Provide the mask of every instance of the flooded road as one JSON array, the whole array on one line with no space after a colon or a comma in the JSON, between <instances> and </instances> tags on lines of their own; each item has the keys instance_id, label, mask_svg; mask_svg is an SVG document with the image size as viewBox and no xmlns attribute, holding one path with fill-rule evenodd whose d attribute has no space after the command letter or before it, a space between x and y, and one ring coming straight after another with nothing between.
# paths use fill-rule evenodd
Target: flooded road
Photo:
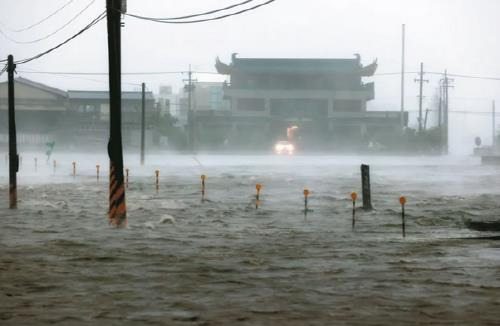
<instances>
[{"instance_id":1,"label":"flooded road","mask_svg":"<svg viewBox=\"0 0 500 326\"><path fill-rule=\"evenodd\" d=\"M98 155L59 156L57 171L39 159L38 170L34 172L33 155L25 155L19 176L18 210L8 210L8 179L5 163L1 163L0 221L0 325L52 324L70 325L91 324L114 325L238 325L466 324L498 325L500 318L500 241L472 239L479 236L500 235L471 231L465 228L464 220L498 220L500 216L500 168L480 165L476 157L355 157L315 156L308 157L244 156L148 156L148 167L139 167L135 156L125 157L126 167L130 167L130 184L127 190L128 228L119 230L109 228L107 222L107 159ZM362 162L371 166L373 212L356 211L356 229L352 232L352 205L349 194L361 188L359 166ZM406 195L406 239L401 237L401 218L398 197ZM200 174L207 174L207 201L201 202ZM303 215L303 187L310 189L309 206L312 211ZM260 209L255 209L255 183L263 184ZM154 172L160 169L160 189L155 191ZM72 160L77 161L77 177L71 177ZM101 180L96 181L95 164L101 164Z\"/></svg>"}]
</instances>

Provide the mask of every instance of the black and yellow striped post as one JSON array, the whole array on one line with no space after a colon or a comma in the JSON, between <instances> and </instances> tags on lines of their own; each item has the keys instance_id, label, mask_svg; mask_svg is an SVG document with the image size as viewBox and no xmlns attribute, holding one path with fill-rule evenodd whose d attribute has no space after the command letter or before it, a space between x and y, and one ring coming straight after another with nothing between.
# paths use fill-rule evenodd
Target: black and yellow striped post
<instances>
[{"instance_id":1,"label":"black and yellow striped post","mask_svg":"<svg viewBox=\"0 0 500 326\"><path fill-rule=\"evenodd\" d=\"M96 165L96 173L97 181L99 181L99 175L100 169L100 165Z\"/></svg>"},{"instance_id":2,"label":"black and yellow striped post","mask_svg":"<svg viewBox=\"0 0 500 326\"><path fill-rule=\"evenodd\" d=\"M128 168L124 171L126 171L126 176L125 183L127 189L129 185L129 170Z\"/></svg>"},{"instance_id":3,"label":"black and yellow striped post","mask_svg":"<svg viewBox=\"0 0 500 326\"><path fill-rule=\"evenodd\" d=\"M13 209L17 208L17 173L19 169L19 157L17 151L16 125L15 122L14 81L14 76L15 66L13 56L9 54L7 66L8 78L8 117L9 139L9 199L10 203L9 207Z\"/></svg>"},{"instance_id":4,"label":"black and yellow striped post","mask_svg":"<svg viewBox=\"0 0 500 326\"><path fill-rule=\"evenodd\" d=\"M110 184L109 211L108 216L110 225L118 227L126 225L126 215L125 194L125 190L123 180L123 169L120 174L118 167L112 163L110 163Z\"/></svg>"},{"instance_id":5,"label":"black and yellow striped post","mask_svg":"<svg viewBox=\"0 0 500 326\"><path fill-rule=\"evenodd\" d=\"M257 210L260 204L260 192L262 188L262 184L256 184L256 207L255 207Z\"/></svg>"},{"instance_id":6,"label":"black and yellow striped post","mask_svg":"<svg viewBox=\"0 0 500 326\"><path fill-rule=\"evenodd\" d=\"M202 198L202 202L206 201L205 200L205 183L206 175L201 175L201 186Z\"/></svg>"},{"instance_id":7,"label":"black and yellow striped post","mask_svg":"<svg viewBox=\"0 0 500 326\"><path fill-rule=\"evenodd\" d=\"M109 102L110 112L109 117L110 135L108 145L108 153L110 160L110 178L109 209L108 216L110 224L117 227L125 226L127 221L126 214L125 188L123 170L123 154L121 124L121 51L121 0L106 0L108 42L109 91Z\"/></svg>"},{"instance_id":8,"label":"black and yellow striped post","mask_svg":"<svg viewBox=\"0 0 500 326\"><path fill-rule=\"evenodd\" d=\"M73 177L76 177L76 162L72 162L73 170Z\"/></svg>"}]
</instances>

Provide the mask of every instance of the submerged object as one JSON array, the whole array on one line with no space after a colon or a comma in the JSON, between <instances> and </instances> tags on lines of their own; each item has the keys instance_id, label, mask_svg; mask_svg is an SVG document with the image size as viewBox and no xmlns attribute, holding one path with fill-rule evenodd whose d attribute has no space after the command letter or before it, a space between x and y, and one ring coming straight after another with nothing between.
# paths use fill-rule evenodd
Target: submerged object
<instances>
[{"instance_id":1,"label":"submerged object","mask_svg":"<svg viewBox=\"0 0 500 326\"><path fill-rule=\"evenodd\" d=\"M478 221L466 220L465 223L466 227L473 230L480 231L500 231L500 221Z\"/></svg>"}]
</instances>

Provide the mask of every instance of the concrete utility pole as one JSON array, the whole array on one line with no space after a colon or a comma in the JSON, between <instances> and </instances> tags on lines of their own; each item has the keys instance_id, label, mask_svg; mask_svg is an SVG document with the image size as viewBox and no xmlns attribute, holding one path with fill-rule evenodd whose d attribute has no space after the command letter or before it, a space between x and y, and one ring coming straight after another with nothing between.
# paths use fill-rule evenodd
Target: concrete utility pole
<instances>
[{"instance_id":1,"label":"concrete utility pole","mask_svg":"<svg viewBox=\"0 0 500 326\"><path fill-rule=\"evenodd\" d=\"M8 75L8 116L9 138L9 193L10 203L9 208L13 209L17 208L17 174L19 167L19 157L17 151L16 126L15 121L15 110L14 73L16 66L12 55L8 55L7 69Z\"/></svg>"},{"instance_id":2,"label":"concrete utility pole","mask_svg":"<svg viewBox=\"0 0 500 326\"><path fill-rule=\"evenodd\" d=\"M496 124L495 113L496 115L495 101L493 101L492 104L492 147L493 151L496 151Z\"/></svg>"},{"instance_id":3,"label":"concrete utility pole","mask_svg":"<svg viewBox=\"0 0 500 326\"><path fill-rule=\"evenodd\" d=\"M400 120L401 130L403 130L405 126L404 115L404 83L405 77L404 79L405 71L405 24L403 24L402 27L402 58L401 79L401 113Z\"/></svg>"},{"instance_id":4,"label":"concrete utility pole","mask_svg":"<svg viewBox=\"0 0 500 326\"><path fill-rule=\"evenodd\" d=\"M185 88L188 93L188 118L187 124L188 132L188 144L189 150L194 151L195 149L195 115L193 111L192 104L192 92L194 91L194 87L193 82L197 80L192 79L192 74L191 65L189 65L188 78L187 80L188 84Z\"/></svg>"},{"instance_id":5,"label":"concrete utility pole","mask_svg":"<svg viewBox=\"0 0 500 326\"><path fill-rule=\"evenodd\" d=\"M126 224L126 214L125 193L123 169L123 156L121 126L121 24L120 17L123 6L123 0L106 0L107 18L108 46L109 74L110 117L110 136L108 144L108 153L110 160L110 182L109 205L108 215L110 224L118 227Z\"/></svg>"},{"instance_id":6,"label":"concrete utility pole","mask_svg":"<svg viewBox=\"0 0 500 326\"><path fill-rule=\"evenodd\" d=\"M142 83L142 100L141 121L141 147L140 160L141 165L144 165L145 157L145 83Z\"/></svg>"},{"instance_id":7,"label":"concrete utility pole","mask_svg":"<svg viewBox=\"0 0 500 326\"><path fill-rule=\"evenodd\" d=\"M453 86L449 84L454 80L449 78L448 79L447 70L445 70L444 77L444 79L442 79L443 87L444 101L443 99L444 105L443 120L444 128L443 132L444 146L444 153L448 155L449 147L449 138L448 134L449 126L449 98L448 93L449 95L448 89Z\"/></svg>"},{"instance_id":8,"label":"concrete utility pole","mask_svg":"<svg viewBox=\"0 0 500 326\"><path fill-rule=\"evenodd\" d=\"M423 77L424 74L423 69L423 63L421 63L420 66L420 71L419 78L414 80L419 83L419 107L418 126L418 131L421 132L422 130L422 122L423 120L422 115L422 111L423 91L423 82L428 82L428 80L424 80Z\"/></svg>"},{"instance_id":9,"label":"concrete utility pole","mask_svg":"<svg viewBox=\"0 0 500 326\"><path fill-rule=\"evenodd\" d=\"M428 118L429 109L427 108L425 111L425 115L423 128L424 132L426 129Z\"/></svg>"}]
</instances>

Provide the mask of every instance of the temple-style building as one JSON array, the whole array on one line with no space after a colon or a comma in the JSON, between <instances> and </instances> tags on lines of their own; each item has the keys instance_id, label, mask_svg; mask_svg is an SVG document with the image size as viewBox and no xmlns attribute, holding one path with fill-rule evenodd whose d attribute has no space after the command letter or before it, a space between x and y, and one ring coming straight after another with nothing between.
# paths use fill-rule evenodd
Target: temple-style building
<instances>
[{"instance_id":1,"label":"temple-style building","mask_svg":"<svg viewBox=\"0 0 500 326\"><path fill-rule=\"evenodd\" d=\"M215 66L218 73L230 76L228 82L223 89L224 98L229 100L232 119L232 134L230 139L243 144L249 144L254 140L265 143L274 142L280 139L286 139L286 129L292 125L298 125L297 139L298 145L308 149L320 149L340 147L347 145L368 143L374 134L391 132L400 126L400 113L391 111L367 111L367 101L374 99L374 82L364 83L362 78L373 76L377 68L377 61L363 67L359 55L345 59L239 58L233 53L231 63L225 64L217 58Z\"/></svg>"}]
</instances>

